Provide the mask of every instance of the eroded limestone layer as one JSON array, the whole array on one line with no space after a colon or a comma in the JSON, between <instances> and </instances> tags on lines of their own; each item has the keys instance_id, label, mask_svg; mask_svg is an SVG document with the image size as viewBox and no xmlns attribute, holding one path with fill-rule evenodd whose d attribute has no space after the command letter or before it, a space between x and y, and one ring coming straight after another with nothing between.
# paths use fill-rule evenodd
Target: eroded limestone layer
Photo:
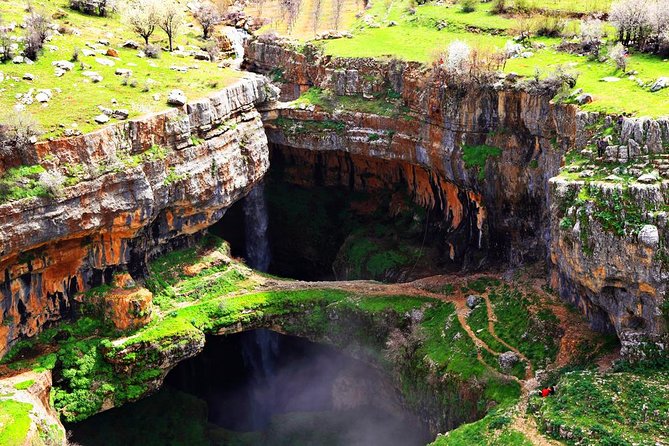
<instances>
[{"instance_id":1,"label":"eroded limestone layer","mask_svg":"<svg viewBox=\"0 0 669 446\"><path fill-rule=\"evenodd\" d=\"M201 231L221 218L227 207L246 194L265 173L269 165L267 142L256 104L269 99L272 91L261 76L249 75L233 85L205 99L190 103L182 109L175 109L109 127L83 136L39 143L34 147L36 159L48 170L65 172L73 166L81 166L78 184L65 188L55 197L27 199L0 205L0 270L3 276L0 286L0 356L18 337L35 335L43 326L73 313L73 295L93 286L110 282L114 272L128 270L133 274L141 273L148 258L175 243Z\"/></svg>"}]
</instances>

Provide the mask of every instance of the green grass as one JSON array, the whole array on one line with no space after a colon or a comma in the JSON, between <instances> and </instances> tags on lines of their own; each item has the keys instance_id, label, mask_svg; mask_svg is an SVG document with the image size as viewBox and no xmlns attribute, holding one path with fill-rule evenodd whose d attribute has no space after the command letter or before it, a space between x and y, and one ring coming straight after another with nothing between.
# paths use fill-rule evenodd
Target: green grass
<instances>
[{"instance_id":1,"label":"green grass","mask_svg":"<svg viewBox=\"0 0 669 446\"><path fill-rule=\"evenodd\" d=\"M311 87L296 100L292 104L296 107L302 107L310 105L316 106L331 113L338 111L350 111L389 117L407 117L408 110L404 109L401 103L398 99L393 97L393 92L389 91L373 98L364 98L361 96L337 96L330 92L317 87Z\"/></svg>"},{"instance_id":2,"label":"green grass","mask_svg":"<svg viewBox=\"0 0 669 446\"><path fill-rule=\"evenodd\" d=\"M365 27L360 20L354 30L354 38L330 40L319 44L328 55L347 57L397 58L428 63L434 60L456 40L467 42L472 47L501 50L514 33L515 19L507 16L490 14L491 4L479 4L476 11L471 13L462 13L457 5L438 5L433 3L417 6L415 15L407 14L407 3L403 1L393 2L387 11L383 2L375 1L368 13L383 25L378 28ZM617 113L623 111L639 116L667 116L666 104L669 99L669 88L652 94L647 87L639 87L635 81L627 79L608 62L603 63L555 50L560 40L534 37L534 41L546 44L546 49L534 50L533 57L511 59L506 63L505 70L530 77L538 70L546 75L562 65L579 73L577 87L594 96L594 102L581 107L586 110ZM648 84L669 72L669 63L660 57L644 54L631 54L629 69L638 71L637 77ZM574 0L563 0L558 2L530 1L528 5L534 8L562 11L568 13L607 10L609 0L579 2ZM599 79L611 76L623 77L621 81L614 84L603 82ZM437 30L438 22L446 22L446 28ZM387 27L390 20L397 22L397 26ZM477 28L483 32L466 32L472 28Z\"/></svg>"},{"instance_id":3,"label":"green grass","mask_svg":"<svg viewBox=\"0 0 669 446\"><path fill-rule=\"evenodd\" d=\"M585 441L592 446L607 445L617 445L621 446L662 444L669 440L669 401L665 394L669 380L669 373L655 370L649 373L634 373L618 372L601 375L592 371L579 371L567 373L560 379L557 393L554 397L545 399L535 398L530 403L535 406L540 419L552 432L553 436L558 437L559 425L564 430L572 433L573 437L567 444L575 444L579 441Z\"/></svg>"},{"instance_id":4,"label":"green grass","mask_svg":"<svg viewBox=\"0 0 669 446\"><path fill-rule=\"evenodd\" d=\"M7 446L22 446L30 428L31 422L29 414L33 407L31 404L9 400L0 399L0 444Z\"/></svg>"},{"instance_id":5,"label":"green grass","mask_svg":"<svg viewBox=\"0 0 669 446\"><path fill-rule=\"evenodd\" d=\"M0 96L0 109L9 112L16 102L15 95L32 89L62 89L60 93L56 92L46 108L36 102L26 109L35 116L46 132L43 137L56 136L63 131L59 124L71 127L75 123L80 131L87 132L99 127L91 119L100 114L98 106L129 109L131 118L168 108L166 104L167 93L174 88L182 89L190 100L202 97L221 88L239 78L240 74L228 69L218 68L216 63L181 58L164 51L160 59L138 58L137 51L118 47L129 38L141 42L120 19L118 15L107 18L86 15L68 9L64 0L35 0L32 5L50 16L59 8L68 14L64 19L54 21L68 28L75 28L81 31L81 35L67 34L54 36L35 65L0 63L0 70L6 75L21 78L26 71L36 76L35 81L5 81L2 85L4 90ZM87 42L94 43L112 33L111 47L118 49L121 61L115 60L115 67L103 66L95 61L96 57L112 60L101 55L86 57L81 54L79 60L104 77L103 81L96 84L86 81L77 61L74 69L60 78L54 76L53 61L71 59L75 48L84 49ZM25 2L18 0L4 1L1 14L5 22L22 22ZM194 28L185 27L186 33L178 39L178 45L201 44ZM114 74L117 68L130 68L133 72L131 79L137 83L136 87L122 84L124 79ZM181 73L169 69L173 65L180 66L196 65L200 68ZM166 39L158 30L151 41L156 44L163 44ZM142 91L147 82L154 82L148 91ZM155 93L161 94L161 100L155 102L152 98ZM56 52L49 49L50 45L57 47ZM112 106L112 99L116 99L117 104Z\"/></svg>"},{"instance_id":6,"label":"green grass","mask_svg":"<svg viewBox=\"0 0 669 446\"><path fill-rule=\"evenodd\" d=\"M31 387L35 382L35 380L31 379L30 380L26 380L15 384L14 388L18 390L25 390Z\"/></svg>"},{"instance_id":7,"label":"green grass","mask_svg":"<svg viewBox=\"0 0 669 446\"><path fill-rule=\"evenodd\" d=\"M31 166L24 166L8 169L0 178L0 203L13 201L31 197L48 196L49 193L39 180L39 175L45 171L44 167L37 165Z\"/></svg>"}]
</instances>

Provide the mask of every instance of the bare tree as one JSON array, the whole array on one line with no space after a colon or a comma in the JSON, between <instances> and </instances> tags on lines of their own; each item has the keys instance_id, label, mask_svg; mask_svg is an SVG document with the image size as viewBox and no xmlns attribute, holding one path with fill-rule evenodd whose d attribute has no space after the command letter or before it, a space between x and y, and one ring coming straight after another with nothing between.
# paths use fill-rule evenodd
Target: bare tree
<instances>
[{"instance_id":1,"label":"bare tree","mask_svg":"<svg viewBox=\"0 0 669 446\"><path fill-rule=\"evenodd\" d=\"M622 44L626 46L633 42L640 43L642 42L648 30L650 7L651 2L648 0L620 0L612 4L609 19L616 27L618 31L618 39Z\"/></svg>"},{"instance_id":2,"label":"bare tree","mask_svg":"<svg viewBox=\"0 0 669 446\"><path fill-rule=\"evenodd\" d=\"M321 11L322 5L322 0L314 0L313 3L313 9L312 18L313 32L315 36L317 34Z\"/></svg>"},{"instance_id":3,"label":"bare tree","mask_svg":"<svg viewBox=\"0 0 669 446\"><path fill-rule=\"evenodd\" d=\"M203 38L208 39L213 31L215 26L222 22L222 17L218 9L213 4L205 0L199 2L194 6L192 11L193 15L203 28Z\"/></svg>"},{"instance_id":4,"label":"bare tree","mask_svg":"<svg viewBox=\"0 0 669 446\"><path fill-rule=\"evenodd\" d=\"M29 10L30 14L26 22L25 35L24 55L34 61L36 60L47 38L48 38L50 22L46 15L35 10L29 5Z\"/></svg>"},{"instance_id":5,"label":"bare tree","mask_svg":"<svg viewBox=\"0 0 669 446\"><path fill-rule=\"evenodd\" d=\"M301 5L301 0L280 0L281 4L284 14L287 25L288 31L292 30L298 18Z\"/></svg>"},{"instance_id":6,"label":"bare tree","mask_svg":"<svg viewBox=\"0 0 669 446\"><path fill-rule=\"evenodd\" d=\"M342 10L344 5L344 0L333 0L333 21L334 27L337 31L338 30L340 26Z\"/></svg>"},{"instance_id":7,"label":"bare tree","mask_svg":"<svg viewBox=\"0 0 669 446\"><path fill-rule=\"evenodd\" d=\"M178 3L173 0L168 0L167 2L163 3L158 22L158 26L166 33L169 43L169 50L173 52L173 42L184 22L184 15Z\"/></svg>"},{"instance_id":8,"label":"bare tree","mask_svg":"<svg viewBox=\"0 0 669 446\"><path fill-rule=\"evenodd\" d=\"M11 60L13 56L11 48L11 42L9 31L3 24L2 16L0 18L0 62L5 62Z\"/></svg>"},{"instance_id":9,"label":"bare tree","mask_svg":"<svg viewBox=\"0 0 669 446\"><path fill-rule=\"evenodd\" d=\"M149 46L149 40L159 23L161 14L160 11L162 7L160 0L133 0L126 3L123 15L125 22L129 24L134 32L144 39L146 45Z\"/></svg>"}]
</instances>

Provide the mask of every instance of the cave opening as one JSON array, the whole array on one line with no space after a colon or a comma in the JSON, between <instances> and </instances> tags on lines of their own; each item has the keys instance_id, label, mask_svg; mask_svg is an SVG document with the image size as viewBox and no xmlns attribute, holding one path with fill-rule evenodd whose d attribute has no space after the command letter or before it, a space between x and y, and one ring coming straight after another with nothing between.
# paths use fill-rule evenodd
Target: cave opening
<instances>
[{"instance_id":1,"label":"cave opening","mask_svg":"<svg viewBox=\"0 0 669 446\"><path fill-rule=\"evenodd\" d=\"M198 355L177 365L167 376L163 387L155 394L137 402L99 414L83 422L71 425L72 441L83 446L103 444L108 445L226 445L233 444L296 445L406 446L427 444L431 439L427 426L405 408L389 377L370 365L355 359L329 346L263 329L258 329L230 335L208 337L204 350Z\"/></svg>"},{"instance_id":2,"label":"cave opening","mask_svg":"<svg viewBox=\"0 0 669 446\"><path fill-rule=\"evenodd\" d=\"M427 276L477 268L486 257L486 238L481 222L482 210L475 194L459 189L428 170L396 160L382 160L341 152L319 152L274 145L271 149L270 170L263 183L267 208L268 240L271 259L266 270L275 275L303 280L338 280L373 279L388 282L404 282ZM248 258L249 241L246 197L231 207L224 217L209 230L230 242L233 256Z\"/></svg>"}]
</instances>

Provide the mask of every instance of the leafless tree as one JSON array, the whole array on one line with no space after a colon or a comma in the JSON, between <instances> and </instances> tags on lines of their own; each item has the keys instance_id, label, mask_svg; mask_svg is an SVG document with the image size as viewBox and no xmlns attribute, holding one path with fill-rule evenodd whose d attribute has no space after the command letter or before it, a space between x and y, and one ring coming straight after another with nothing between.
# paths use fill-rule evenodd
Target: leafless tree
<instances>
[{"instance_id":1,"label":"leafless tree","mask_svg":"<svg viewBox=\"0 0 669 446\"><path fill-rule=\"evenodd\" d=\"M203 38L208 39L213 31L215 26L222 22L222 17L217 7L208 1L204 0L197 3L192 10L193 15L203 28Z\"/></svg>"},{"instance_id":2,"label":"leafless tree","mask_svg":"<svg viewBox=\"0 0 669 446\"><path fill-rule=\"evenodd\" d=\"M163 5L159 16L158 25L167 35L169 43L169 50L173 52L173 42L184 22L184 15L179 4L174 0L167 0Z\"/></svg>"},{"instance_id":3,"label":"leafless tree","mask_svg":"<svg viewBox=\"0 0 669 446\"><path fill-rule=\"evenodd\" d=\"M633 42L642 43L648 31L650 8L651 1L647 0L620 0L612 4L609 19L616 27L618 31L618 39L622 44L626 46Z\"/></svg>"},{"instance_id":4,"label":"leafless tree","mask_svg":"<svg viewBox=\"0 0 669 446\"><path fill-rule=\"evenodd\" d=\"M344 4L344 0L333 0L333 17L334 27L337 31L339 29L340 25L342 11Z\"/></svg>"},{"instance_id":5,"label":"leafless tree","mask_svg":"<svg viewBox=\"0 0 669 446\"><path fill-rule=\"evenodd\" d=\"M123 13L124 21L130 25L134 32L144 39L146 45L149 46L149 40L159 23L160 15L160 11L162 7L160 0L133 0L126 3Z\"/></svg>"},{"instance_id":6,"label":"leafless tree","mask_svg":"<svg viewBox=\"0 0 669 446\"><path fill-rule=\"evenodd\" d=\"M320 17L322 5L322 0L314 0L313 3L313 8L312 19L313 31L314 35L316 35L318 31L318 26L320 21Z\"/></svg>"},{"instance_id":7,"label":"leafless tree","mask_svg":"<svg viewBox=\"0 0 669 446\"><path fill-rule=\"evenodd\" d=\"M285 20L289 31L293 29L298 17L301 5L301 0L281 0L281 5L284 12Z\"/></svg>"},{"instance_id":8,"label":"leafless tree","mask_svg":"<svg viewBox=\"0 0 669 446\"><path fill-rule=\"evenodd\" d=\"M34 61L36 60L47 38L48 38L50 22L46 15L37 11L29 5L29 10L30 14L27 19L26 23L25 34L24 55Z\"/></svg>"}]
</instances>

